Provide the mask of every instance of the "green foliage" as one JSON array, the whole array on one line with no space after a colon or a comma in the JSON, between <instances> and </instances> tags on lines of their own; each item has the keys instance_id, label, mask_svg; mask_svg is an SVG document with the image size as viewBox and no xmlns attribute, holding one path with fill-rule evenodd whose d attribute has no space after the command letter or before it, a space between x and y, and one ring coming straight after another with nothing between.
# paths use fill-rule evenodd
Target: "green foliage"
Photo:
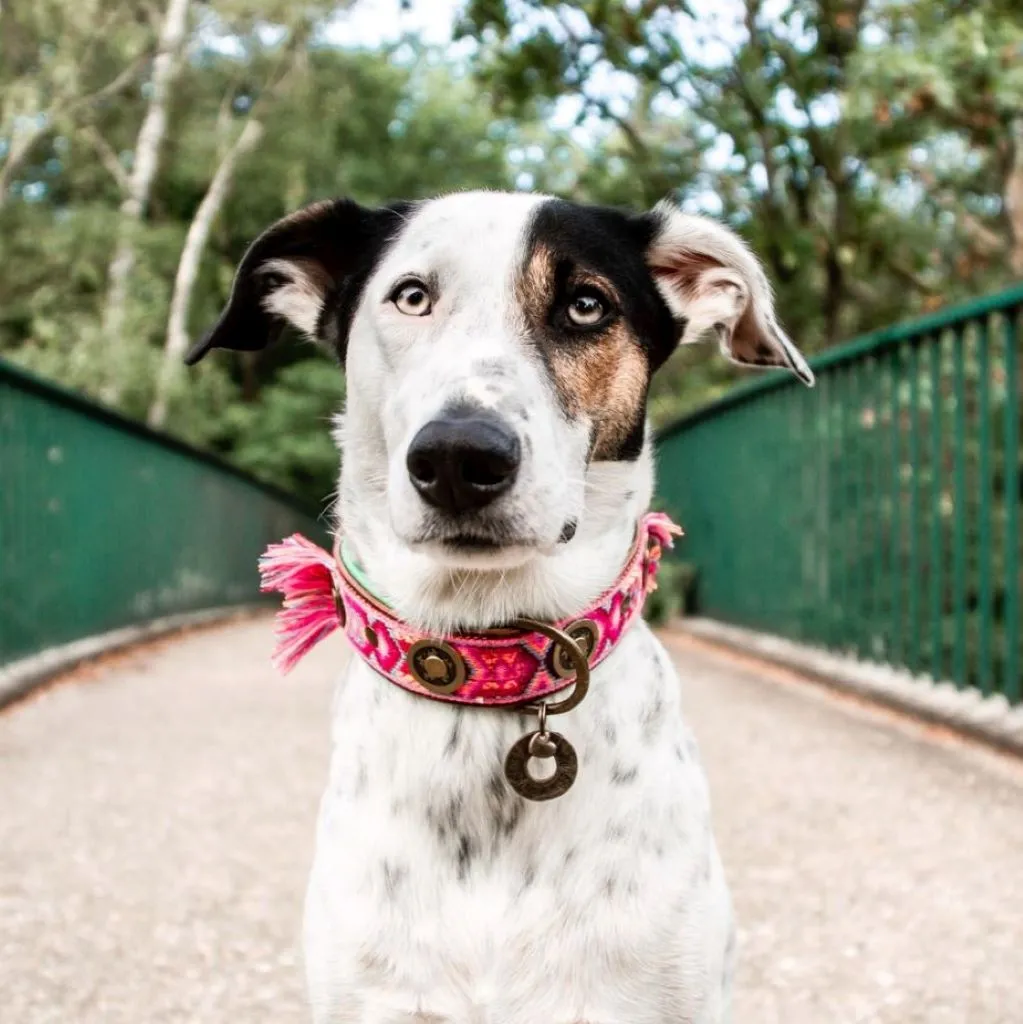
<instances>
[{"instance_id":1,"label":"green foliage","mask_svg":"<svg viewBox=\"0 0 1023 1024\"><path fill-rule=\"evenodd\" d=\"M776 289L781 318L802 349L811 351L1023 275L1023 49L1023 9L1018 4L898 0L873 4L794 0L780 6L749 0L717 12L683 2L608 3L549 0L470 0L460 29L483 40L478 71L499 104L546 109L569 100L597 141L570 189L602 201L650 202L671 191L689 208L719 214L743 234L764 260ZM661 422L725 388L737 375L707 352L682 352L654 384L653 412ZM1018 214L1006 217L1014 193Z\"/></svg>"},{"instance_id":2,"label":"green foliage","mask_svg":"<svg viewBox=\"0 0 1023 1024\"><path fill-rule=\"evenodd\" d=\"M644 618L654 626L665 625L678 615L691 614L697 610L696 600L697 594L698 572L697 567L690 563L682 562L672 558L667 558L661 563L657 578L657 588L648 595L643 611Z\"/></svg>"},{"instance_id":3,"label":"green foliage","mask_svg":"<svg viewBox=\"0 0 1023 1024\"><path fill-rule=\"evenodd\" d=\"M324 358L312 357L283 368L263 391L259 403L238 403L229 408L223 422L225 437L234 460L239 466L286 490L301 494L322 505L331 498L337 475L338 454L331 438L331 420L340 407L344 391L342 374L336 365Z\"/></svg>"},{"instance_id":4,"label":"green foliage","mask_svg":"<svg viewBox=\"0 0 1023 1024\"><path fill-rule=\"evenodd\" d=\"M724 217L761 253L777 292L780 316L800 346L811 353L855 334L1023 276L1023 9L1011 0L881 0L873 4L796 0L780 5L747 0L716 12L678 0L465 0L450 49L411 39L366 50L331 45L326 27L345 18L349 3L193 3L185 61L168 104L168 128L152 193L139 229L125 317L131 345L112 345L100 327L127 176L150 95L147 88L165 3L138 6L103 0L75 4L13 0L0 10L0 354L88 393L99 394L116 358L123 411L144 417L153 403L175 274L190 224L225 154L251 115L265 127L264 141L241 161L205 248L190 303L188 331L194 338L214 319L229 293L233 269L253 238L275 219L314 199L346 193L368 203L474 187L535 189L640 209L672 193L686 208ZM254 357L220 354L172 383L167 428L315 501L329 490L335 454L323 427L339 387L338 371L307 347L291 343ZM656 379L650 402L660 424L729 387L740 375L708 345L681 350Z\"/></svg>"}]
</instances>

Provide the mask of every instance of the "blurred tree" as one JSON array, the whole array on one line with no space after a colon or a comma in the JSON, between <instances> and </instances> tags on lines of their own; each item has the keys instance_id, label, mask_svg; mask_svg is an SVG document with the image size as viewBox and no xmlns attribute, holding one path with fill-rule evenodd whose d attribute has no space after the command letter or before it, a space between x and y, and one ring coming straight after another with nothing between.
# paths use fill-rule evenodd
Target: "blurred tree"
<instances>
[{"instance_id":1,"label":"blurred tree","mask_svg":"<svg viewBox=\"0 0 1023 1024\"><path fill-rule=\"evenodd\" d=\"M307 345L287 344L257 355L221 354L184 375L177 356L225 302L235 265L253 238L273 221L311 200L345 193L369 203L473 187L541 189L592 201L643 208L672 193L688 210L721 216L762 254L777 291L780 315L808 352L938 304L998 286L1023 272L1023 10L1017 0L742 0L718 7L675 0L465 0L454 46L436 49L413 38L361 50L333 44L350 3L326 0L296 6L283 0L161 0L157 5L126 0L3 0L0 15L0 353L91 394L116 395L118 407L240 461L248 468L319 499L329 492L334 456L323 428L329 397L341 388L337 368ZM738 371L698 345L679 352L659 376L651 400L659 423L731 386ZM119 264L128 238L133 258Z\"/></svg>"},{"instance_id":2,"label":"blurred tree","mask_svg":"<svg viewBox=\"0 0 1023 1024\"><path fill-rule=\"evenodd\" d=\"M19 177L18 199L0 211L0 351L33 369L97 395L115 372L122 383L118 405L130 415L143 416L153 407L169 330L174 329L178 349L214 318L227 296L235 266L254 237L277 218L314 199L348 193L368 203L474 186L504 188L513 185L507 153L523 129L511 120L492 118L465 72L452 67L442 54L410 40L381 51L348 51L319 40L316 26L304 21L293 36L284 36L254 17L247 26L240 19L190 26L186 63L171 95L165 138L145 213L136 227L136 258L125 308L126 347L114 349L101 327L108 282L104 272L116 248L122 191L147 97L130 93L118 104L100 103L86 124L64 133L54 127L39 138ZM308 346L291 342L255 357L221 354L186 374L170 372L162 392L166 427L284 484L299 483L317 500L329 491L337 456L327 468L322 450L333 451L323 421L300 418L290 439L282 420L308 385L312 409L329 384L340 394L340 371ZM268 457L267 421L279 426L280 457ZM271 390L280 414L266 421L259 413ZM253 130L257 121L273 145L254 146ZM287 388L273 390L294 365ZM168 325L177 280L174 320Z\"/></svg>"},{"instance_id":3,"label":"blurred tree","mask_svg":"<svg viewBox=\"0 0 1023 1024\"><path fill-rule=\"evenodd\" d=\"M892 83L873 85L868 67L891 68L886 40L893 22L909 22L918 45L949 7L937 0L869 5L863 0L791 0L782 6L749 0L714 13L683 2L608 3L603 0L469 0L459 31L482 41L478 72L499 108L554 110L574 104L577 124L600 140L589 148L590 164L576 175L575 190L615 202L650 202L672 192L687 209L718 214L744 235L763 258L777 290L780 315L799 344L810 352L949 298L942 260L958 258L957 234L920 180L907 173L907 147L929 133L927 125L878 125L874 99ZM679 354L655 386L654 409L659 420L727 385L736 372L689 349ZM1006 29L992 29L1001 41L991 62L992 89L1002 89L1018 74L1006 62ZM947 55L936 35L934 53L922 75L926 80ZM977 3L965 17L988 21ZM960 113L971 102L964 98L950 103ZM1009 3L996 21L1011 21ZM911 56L913 43L900 42Z\"/></svg>"},{"instance_id":4,"label":"blurred tree","mask_svg":"<svg viewBox=\"0 0 1023 1024\"><path fill-rule=\"evenodd\" d=\"M145 9L113 0L90 0L70 6L57 0L7 0L0 9L0 207L9 200L13 187L19 191L24 184L21 174L45 137L87 123L90 114L125 91L142 73L154 36Z\"/></svg>"},{"instance_id":5,"label":"blurred tree","mask_svg":"<svg viewBox=\"0 0 1023 1024\"><path fill-rule=\"evenodd\" d=\"M856 63L851 115L895 146L899 159L933 211L953 222L960 245L942 254L942 276L960 280L975 288L1006 281L1002 267L1023 278L1023 5L1011 1L942 3L938 0L886 0L874 16L878 43L862 53Z\"/></svg>"},{"instance_id":6,"label":"blurred tree","mask_svg":"<svg viewBox=\"0 0 1023 1024\"><path fill-rule=\"evenodd\" d=\"M102 336L105 344L111 348L113 356L101 396L108 403L117 404L123 386L118 372L123 363L117 356L125 346L125 310L130 275L135 262L137 226L144 214L158 169L158 163L167 125L170 93L179 72L186 35L190 0L168 0L162 17L157 46L148 83L145 111L131 157L131 169L124 182L125 195L121 204L116 247L107 272L107 294L102 317Z\"/></svg>"}]
</instances>

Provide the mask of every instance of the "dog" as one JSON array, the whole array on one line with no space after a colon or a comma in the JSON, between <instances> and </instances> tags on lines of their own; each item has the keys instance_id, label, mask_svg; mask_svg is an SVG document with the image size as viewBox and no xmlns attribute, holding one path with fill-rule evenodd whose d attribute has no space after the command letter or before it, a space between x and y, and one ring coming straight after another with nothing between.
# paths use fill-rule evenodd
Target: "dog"
<instances>
[{"instance_id":1,"label":"dog","mask_svg":"<svg viewBox=\"0 0 1023 1024\"><path fill-rule=\"evenodd\" d=\"M665 202L640 215L533 194L466 192L368 210L348 199L316 203L271 226L245 253L221 318L188 358L194 362L211 349L260 350L289 325L336 354L347 375L346 407L337 430L341 456L337 525L353 561L399 619L435 636L490 629L526 616L548 623L576 615L616 581L652 496L653 464L645 405L651 378L676 347L715 334L724 356L738 364L786 368L812 384L808 365L776 321L770 285L755 257L731 230ZM332 709L333 752L306 901L304 935L308 988L314 1024L539 1024L718 1024L729 1020L735 940L729 893L713 835L706 781L681 709L679 679L661 643L640 619L592 672L588 698L559 725L578 752L578 777L566 794L543 804L520 797L501 772L506 752L535 721L530 710L500 711L428 701L386 682L363 658L352 658L339 684Z\"/></svg>"}]
</instances>

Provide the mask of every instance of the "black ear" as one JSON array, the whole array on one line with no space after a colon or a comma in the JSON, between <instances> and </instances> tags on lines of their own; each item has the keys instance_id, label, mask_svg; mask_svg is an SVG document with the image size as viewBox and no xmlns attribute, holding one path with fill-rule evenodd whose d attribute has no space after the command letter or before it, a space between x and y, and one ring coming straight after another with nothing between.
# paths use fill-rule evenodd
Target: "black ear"
<instances>
[{"instance_id":1,"label":"black ear","mask_svg":"<svg viewBox=\"0 0 1023 1024\"><path fill-rule=\"evenodd\" d=\"M212 348L253 351L264 349L290 323L311 340L330 345L343 361L349 324L366 279L404 222L412 204L405 203L369 210L346 198L315 203L277 222L256 239L247 251L236 272L229 301L217 322L184 358L188 366L196 363Z\"/></svg>"}]
</instances>

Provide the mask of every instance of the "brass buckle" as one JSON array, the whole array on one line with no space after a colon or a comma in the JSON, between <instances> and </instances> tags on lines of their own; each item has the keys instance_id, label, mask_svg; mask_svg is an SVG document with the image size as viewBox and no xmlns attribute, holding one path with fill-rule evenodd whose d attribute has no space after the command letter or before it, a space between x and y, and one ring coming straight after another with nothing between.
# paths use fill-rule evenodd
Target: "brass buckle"
<instances>
[{"instance_id":1,"label":"brass buckle","mask_svg":"<svg viewBox=\"0 0 1023 1024\"><path fill-rule=\"evenodd\" d=\"M561 714L576 708L585 697L589 689L590 671L588 659L577 640L566 632L541 621L528 618L519 618L513 624L518 628L539 632L555 642L568 657L575 675L575 684L571 694L566 698L557 702L545 701L540 705L529 705L535 709L546 704L545 715Z\"/></svg>"}]
</instances>

